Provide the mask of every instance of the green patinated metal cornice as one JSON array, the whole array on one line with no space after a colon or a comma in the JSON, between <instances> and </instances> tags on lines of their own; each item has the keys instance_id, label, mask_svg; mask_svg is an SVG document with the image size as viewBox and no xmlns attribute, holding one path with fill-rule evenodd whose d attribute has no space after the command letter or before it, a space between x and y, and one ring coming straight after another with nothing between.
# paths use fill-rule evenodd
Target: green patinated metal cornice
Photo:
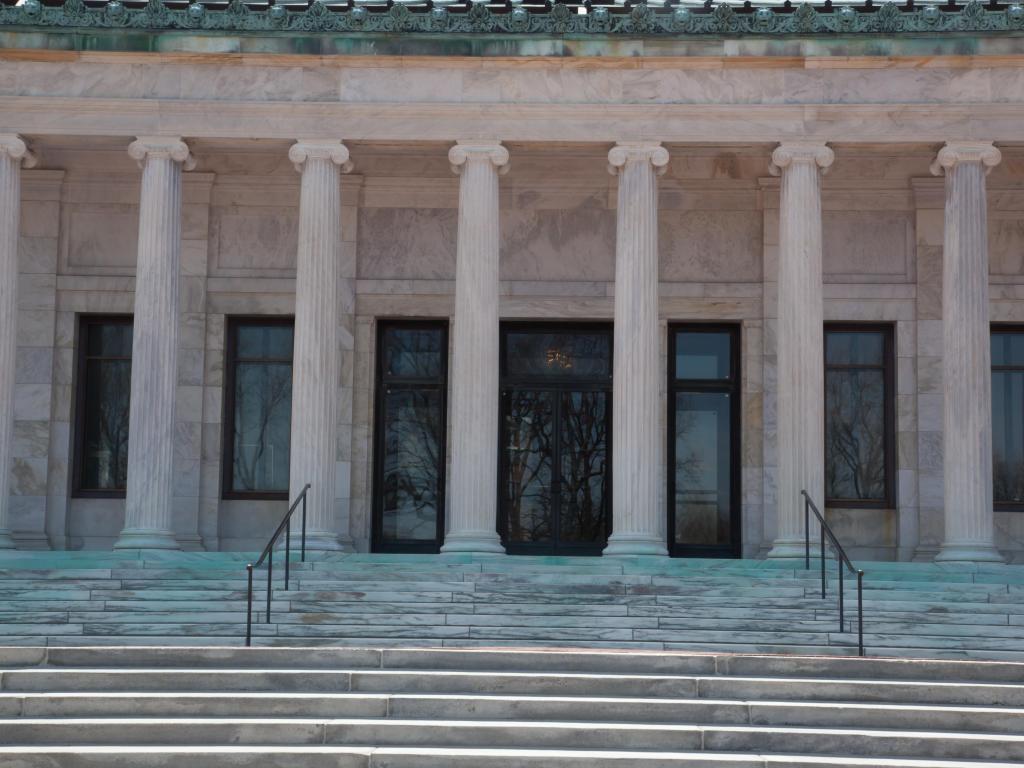
<instances>
[{"instance_id":1,"label":"green patinated metal cornice","mask_svg":"<svg viewBox=\"0 0 1024 768\"><path fill-rule=\"evenodd\" d=\"M590 5L581 6L556 3L543 8L479 3L442 6L427 2L417 5L395 4L376 7L326 3L316 0L309 5L249 5L239 0L222 3L148 1L145 5L129 6L119 0L87 5L83 0L67 0L59 5L42 4L39 0L25 0L17 6L0 5L0 28L71 30L95 29L163 32L170 30L236 33L377 33L427 35L448 34L488 34L550 36L658 36L662 37L755 35L764 36L807 35L885 35L918 33L1011 32L1024 30L1024 5L985 6L975 0L961 7L884 4L880 5L840 6L801 4L794 7L734 7L726 3L701 7L654 7L640 3L627 8Z\"/></svg>"}]
</instances>

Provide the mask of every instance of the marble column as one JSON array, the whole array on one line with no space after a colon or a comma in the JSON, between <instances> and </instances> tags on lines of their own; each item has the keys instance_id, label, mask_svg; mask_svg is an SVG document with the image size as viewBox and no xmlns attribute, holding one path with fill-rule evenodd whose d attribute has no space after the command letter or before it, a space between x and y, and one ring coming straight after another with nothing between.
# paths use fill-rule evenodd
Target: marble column
<instances>
[{"instance_id":1,"label":"marble column","mask_svg":"<svg viewBox=\"0 0 1024 768\"><path fill-rule=\"evenodd\" d=\"M777 505L777 533L768 558L804 557L804 509L801 491L806 490L820 509L824 512L824 393L821 178L833 161L835 155L825 144L816 142L781 143L772 154L771 174L781 176L778 285L777 361L777 450L778 454Z\"/></svg>"},{"instance_id":2,"label":"marble column","mask_svg":"<svg viewBox=\"0 0 1024 768\"><path fill-rule=\"evenodd\" d=\"M988 142L948 142L940 151L932 167L933 174L945 174L945 207L943 271L944 511L944 539L936 560L954 562L1003 562L994 544L990 337L989 314L986 173L1001 161L1000 151Z\"/></svg>"},{"instance_id":3,"label":"marble column","mask_svg":"<svg viewBox=\"0 0 1024 768\"><path fill-rule=\"evenodd\" d=\"M187 145L178 137L140 137L129 146L129 154L142 167L138 247L135 287L125 526L113 547L117 549L179 549L172 530L173 457L179 321L179 280L181 249L181 169L190 170L195 166Z\"/></svg>"},{"instance_id":4,"label":"marble column","mask_svg":"<svg viewBox=\"0 0 1024 768\"><path fill-rule=\"evenodd\" d=\"M663 173L669 160L668 151L657 142L620 142L608 152L609 171L618 176L614 328L614 359L612 421L613 522L605 555L667 555L665 507L658 500L661 462L659 329L658 176Z\"/></svg>"},{"instance_id":5,"label":"marble column","mask_svg":"<svg viewBox=\"0 0 1024 768\"><path fill-rule=\"evenodd\" d=\"M452 439L448 525L442 552L500 554L504 552L496 531L497 499L497 461L499 406L499 174L508 170L509 153L498 141L460 141L449 151L449 161L460 178L451 401Z\"/></svg>"},{"instance_id":6,"label":"marble column","mask_svg":"<svg viewBox=\"0 0 1024 768\"><path fill-rule=\"evenodd\" d=\"M341 550L335 508L338 441L338 402L340 378L339 327L340 320L338 286L342 243L340 175L352 169L347 147L338 140L300 140L289 149L289 158L301 174L301 182L297 263L291 426L290 488L293 499L307 482L311 485L307 501L307 548L313 550Z\"/></svg>"},{"instance_id":7,"label":"marble column","mask_svg":"<svg viewBox=\"0 0 1024 768\"><path fill-rule=\"evenodd\" d=\"M35 159L20 136L0 133L0 549L13 549L15 545L11 535L10 510L10 489L14 419L14 406L17 309L18 259L20 208L20 179L22 166L29 168L35 164Z\"/></svg>"}]
</instances>

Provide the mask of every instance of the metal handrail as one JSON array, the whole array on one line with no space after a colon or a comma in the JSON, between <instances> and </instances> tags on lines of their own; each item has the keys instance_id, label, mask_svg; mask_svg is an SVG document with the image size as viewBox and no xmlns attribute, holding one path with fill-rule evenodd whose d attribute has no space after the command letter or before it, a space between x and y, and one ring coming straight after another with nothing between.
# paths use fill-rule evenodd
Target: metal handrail
<instances>
[{"instance_id":1,"label":"metal handrail","mask_svg":"<svg viewBox=\"0 0 1024 768\"><path fill-rule=\"evenodd\" d=\"M805 534L805 569L810 571L810 512L812 511L820 524L821 598L826 599L825 541L827 536L836 555L839 584L838 588L839 632L845 632L844 609L844 564L857 578L858 656L865 656L863 633L863 583L864 571L855 567L815 504L806 490L800 490L804 500Z\"/></svg>"},{"instance_id":2,"label":"metal handrail","mask_svg":"<svg viewBox=\"0 0 1024 768\"><path fill-rule=\"evenodd\" d=\"M268 564L267 575L266 623L270 623L271 613L273 561L273 549L281 534L285 532L285 572L284 589L289 590L290 563L291 519L301 502L302 512L301 543L301 561L305 563L306 555L306 498L311 485L307 483L290 507L262 552L257 561L246 565L248 582L247 595L247 622L245 643L246 647L251 646L252 626L253 576L254 569L259 567L266 559Z\"/></svg>"}]
</instances>

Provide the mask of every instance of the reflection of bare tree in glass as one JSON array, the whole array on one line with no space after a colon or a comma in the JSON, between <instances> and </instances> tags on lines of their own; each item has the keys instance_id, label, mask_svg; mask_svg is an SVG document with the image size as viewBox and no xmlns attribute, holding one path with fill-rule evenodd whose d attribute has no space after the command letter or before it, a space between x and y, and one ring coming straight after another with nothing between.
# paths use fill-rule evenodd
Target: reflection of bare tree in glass
<instances>
[{"instance_id":1,"label":"reflection of bare tree in glass","mask_svg":"<svg viewBox=\"0 0 1024 768\"><path fill-rule=\"evenodd\" d=\"M826 479L827 497L843 499L878 499L884 497L885 469L884 421L881 372L872 371L828 372L826 384Z\"/></svg>"},{"instance_id":2,"label":"reflection of bare tree in glass","mask_svg":"<svg viewBox=\"0 0 1024 768\"><path fill-rule=\"evenodd\" d=\"M562 404L561 487L560 532L562 539L592 542L603 540L606 475L606 394L598 392L572 392L563 394Z\"/></svg>"},{"instance_id":3,"label":"reflection of bare tree in glass","mask_svg":"<svg viewBox=\"0 0 1024 768\"><path fill-rule=\"evenodd\" d=\"M1016 502L1024 501L1024 460L1006 460L996 457L993 462L994 478L994 497L995 501Z\"/></svg>"},{"instance_id":4,"label":"reflection of bare tree in glass","mask_svg":"<svg viewBox=\"0 0 1024 768\"><path fill-rule=\"evenodd\" d=\"M96 361L92 371L99 376L98 389L91 404L97 407L89 453L95 463L94 468L95 476L89 484L96 488L112 489L125 487L127 474L130 386L130 363L119 361Z\"/></svg>"},{"instance_id":5,"label":"reflection of bare tree in glass","mask_svg":"<svg viewBox=\"0 0 1024 768\"><path fill-rule=\"evenodd\" d=\"M434 537L439 504L438 473L440 464L441 426L440 394L436 391L422 390L395 390L386 395L386 413L384 484L384 523L386 535L402 539L429 539Z\"/></svg>"},{"instance_id":6,"label":"reflection of bare tree in glass","mask_svg":"<svg viewBox=\"0 0 1024 768\"><path fill-rule=\"evenodd\" d=\"M706 489L700 487L707 472L705 458L709 451L715 451L715 445L708 443L707 436L698 435L698 413L694 403L687 403L688 395L681 395L682 403L677 402L675 418L675 538L678 543L710 544L718 542L718 504L716 488Z\"/></svg>"},{"instance_id":7,"label":"reflection of bare tree in glass","mask_svg":"<svg viewBox=\"0 0 1024 768\"><path fill-rule=\"evenodd\" d=\"M235 490L287 490L288 476L279 478L264 464L268 450L276 448L287 453L287 431L282 423L290 416L291 394L291 367L279 364L239 364L236 372L234 478ZM274 428L285 431L285 445L277 445L271 432ZM254 451L241 450L242 446L256 446ZM271 455L269 460L276 461L284 459Z\"/></svg>"},{"instance_id":8,"label":"reflection of bare tree in glass","mask_svg":"<svg viewBox=\"0 0 1024 768\"><path fill-rule=\"evenodd\" d=\"M507 486L509 537L512 541L539 541L551 538L551 509L552 405L550 392L516 392L508 417L506 433L508 441L506 446L508 467Z\"/></svg>"},{"instance_id":9,"label":"reflection of bare tree in glass","mask_svg":"<svg viewBox=\"0 0 1024 768\"><path fill-rule=\"evenodd\" d=\"M441 454L444 425L442 421L442 334L435 329L394 328L386 331L383 353L385 375L393 380L407 380L402 384L389 385L384 396L385 425L384 430L383 519L384 535L389 538L418 540L434 538L441 501L439 480L443 458Z\"/></svg>"}]
</instances>

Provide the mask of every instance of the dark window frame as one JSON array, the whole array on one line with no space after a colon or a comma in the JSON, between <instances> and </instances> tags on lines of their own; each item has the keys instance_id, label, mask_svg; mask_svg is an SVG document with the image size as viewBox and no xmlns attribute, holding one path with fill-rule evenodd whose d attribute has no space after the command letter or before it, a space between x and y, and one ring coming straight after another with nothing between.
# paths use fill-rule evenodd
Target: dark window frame
<instances>
[{"instance_id":1,"label":"dark window frame","mask_svg":"<svg viewBox=\"0 0 1024 768\"><path fill-rule=\"evenodd\" d=\"M991 344L991 336L998 334L1011 334L1024 335L1024 324L1014 323L990 323L990 346ZM994 493L994 475L993 478L993 510L1009 512L1024 512L1024 502L996 501ZM1024 372L1024 366L1002 365L997 366L990 361L990 372L1002 371L1009 372ZM994 418L994 407L990 409L992 414L990 418ZM994 444L993 446L993 465L994 463Z\"/></svg>"},{"instance_id":2,"label":"dark window frame","mask_svg":"<svg viewBox=\"0 0 1024 768\"><path fill-rule=\"evenodd\" d=\"M448 407L449 321L442 318L383 318L376 321L374 392L372 488L371 519L371 553L388 553L438 554L444 541L446 514L448 427ZM434 389L440 393L440 430L438 480L438 506L435 536L434 540L388 540L383 537L384 425L384 395L390 386L408 389ZM438 376L429 378L386 376L384 369L384 342L386 329L432 329L441 331L441 368Z\"/></svg>"},{"instance_id":3,"label":"dark window frame","mask_svg":"<svg viewBox=\"0 0 1024 768\"><path fill-rule=\"evenodd\" d=\"M76 356L75 385L75 406L72 481L72 498L121 499L126 498L126 488L114 489L86 488L82 486L82 471L85 458L85 436L86 374L88 361L95 357L88 354L89 329L94 326L105 325L133 325L134 319L132 314L79 314L77 326L78 334ZM98 359L131 361L131 357L122 357L94 356Z\"/></svg>"},{"instance_id":4,"label":"dark window frame","mask_svg":"<svg viewBox=\"0 0 1024 768\"><path fill-rule=\"evenodd\" d=\"M841 509L896 509L896 472L897 468L896 419L895 405L896 399L896 368L895 323L849 322L844 321L824 323L822 352L823 366L823 406L827 397L827 378L829 370L883 370L884 464L884 497L880 500L847 499L826 497L824 503L826 508ZM827 359L827 336L829 332L880 333L883 339L883 362L882 366L862 364L828 364ZM827 452L827 435L828 419L827 408L823 407L823 431L824 442ZM826 459L824 451L822 458L824 469Z\"/></svg>"},{"instance_id":5,"label":"dark window frame","mask_svg":"<svg viewBox=\"0 0 1024 768\"><path fill-rule=\"evenodd\" d=\"M503 321L500 326L499 345L499 373L500 389L497 458L498 465L497 530L502 544L509 555L566 556L596 556L602 553L613 530L613 462L614 417L613 408L614 386L614 324L610 321L580 321L539 320L535 321ZM601 391L607 394L607 420L606 437L607 475L604 504L604 540L597 545L589 544L560 543L558 537L558 515L553 507L553 531L551 543L508 542L508 516L506 508L504 487L506 452L504 448L504 423L510 407L509 399L511 390L518 387L550 391L561 394L567 391ZM609 372L605 380L598 380L597 376L585 377L556 376L542 381L540 376L510 376L507 372L507 335L519 332L544 333L544 332L595 331L609 334ZM558 486L556 466L560 448L555 448L552 457L553 477L552 498L558 500L554 491ZM561 403L556 403L553 414L560 414ZM553 434L558 441L557 422Z\"/></svg>"},{"instance_id":6,"label":"dark window frame","mask_svg":"<svg viewBox=\"0 0 1024 768\"><path fill-rule=\"evenodd\" d=\"M737 323L669 322L668 327L667 391L666 468L666 504L668 549L671 557L713 557L740 558L742 551L742 428L741 421L742 379L741 356L742 326ZM726 545L706 545L679 543L675 542L676 444L676 394L691 393L726 393L730 395L730 491L731 503L730 526L730 542ZM690 379L676 376L677 334L686 333L730 333L730 372L728 379Z\"/></svg>"},{"instance_id":7,"label":"dark window frame","mask_svg":"<svg viewBox=\"0 0 1024 768\"><path fill-rule=\"evenodd\" d=\"M234 473L235 393L237 357L237 331L240 327L283 326L292 327L294 344L294 317L281 315L240 315L225 317L225 349L224 354L221 457L222 482L221 499L226 500L289 500L289 491L238 491L233 489ZM253 362L286 362L283 358L261 358ZM294 367L294 345L293 355L287 362Z\"/></svg>"}]
</instances>

